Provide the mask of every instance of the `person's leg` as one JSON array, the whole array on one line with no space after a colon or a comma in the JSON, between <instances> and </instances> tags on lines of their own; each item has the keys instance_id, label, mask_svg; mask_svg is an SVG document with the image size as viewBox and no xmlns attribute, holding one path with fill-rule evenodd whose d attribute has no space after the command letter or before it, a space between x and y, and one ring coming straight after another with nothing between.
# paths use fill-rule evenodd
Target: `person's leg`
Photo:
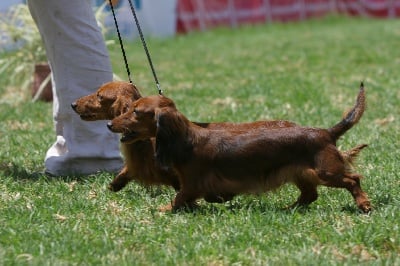
<instances>
[{"instance_id":1,"label":"person's leg","mask_svg":"<svg viewBox=\"0 0 400 266\"><path fill-rule=\"evenodd\" d=\"M47 152L45 159L46 172L53 175L88 174L103 170L115 172L122 168L122 160L120 154L118 140L119 136L108 131L104 121L92 122L85 122L72 110L71 103L80 97L92 93L101 85L112 80L112 69L101 31L97 24L92 8L92 0L70 0L66 1L58 0L49 1L45 0L29 0L28 4L32 15L38 27L45 45L46 52L52 71L53 93L53 113L56 136L56 141Z\"/></svg>"}]
</instances>

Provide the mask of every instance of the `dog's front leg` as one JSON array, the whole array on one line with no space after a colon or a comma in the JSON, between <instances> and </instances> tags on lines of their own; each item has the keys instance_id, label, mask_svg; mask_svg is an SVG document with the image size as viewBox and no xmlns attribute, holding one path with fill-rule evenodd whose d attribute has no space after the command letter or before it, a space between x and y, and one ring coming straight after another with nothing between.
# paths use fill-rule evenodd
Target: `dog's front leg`
<instances>
[{"instance_id":1,"label":"dog's front leg","mask_svg":"<svg viewBox=\"0 0 400 266\"><path fill-rule=\"evenodd\" d=\"M294 183L299 189L301 194L299 196L296 202L289 207L291 208L303 206L307 206L313 202L317 200L318 196L317 185L316 187L316 182L311 181L317 178L306 178L310 176L313 177L313 176L318 177L315 175L309 175L307 176L302 176L298 178L294 181ZM311 170L308 172L313 173Z\"/></svg>"},{"instance_id":2,"label":"dog's front leg","mask_svg":"<svg viewBox=\"0 0 400 266\"><path fill-rule=\"evenodd\" d=\"M198 197L194 193L190 193L186 191L182 190L176 194L176 195L171 205L172 207L172 211L177 211L183 209L187 209L192 210L198 206L196 202L196 200Z\"/></svg>"},{"instance_id":3,"label":"dog's front leg","mask_svg":"<svg viewBox=\"0 0 400 266\"><path fill-rule=\"evenodd\" d=\"M108 186L108 189L114 192L116 192L120 190L126 186L126 184L130 182L132 178L130 177L128 168L125 164L124 167L120 172L112 181Z\"/></svg>"}]
</instances>

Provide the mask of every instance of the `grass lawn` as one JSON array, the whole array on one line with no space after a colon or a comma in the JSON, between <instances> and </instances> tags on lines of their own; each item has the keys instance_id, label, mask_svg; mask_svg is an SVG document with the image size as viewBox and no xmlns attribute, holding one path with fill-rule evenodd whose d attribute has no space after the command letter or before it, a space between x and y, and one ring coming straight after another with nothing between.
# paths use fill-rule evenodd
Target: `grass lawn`
<instances>
[{"instance_id":1,"label":"grass lawn","mask_svg":"<svg viewBox=\"0 0 400 266\"><path fill-rule=\"evenodd\" d=\"M275 193L259 196L240 196L225 204L208 204L201 201L201 207L194 212L160 213L157 208L173 199L174 193L170 188L144 188L134 182L118 193L107 192L106 187L113 176L104 172L89 177L49 178L42 174L44 153L54 140L50 104L41 102L31 103L29 92L0 86L0 265L356 265L400 265L400 177L398 171L400 159L400 71L400 20L373 20L332 17L303 23L248 26L235 29L218 29L201 33L194 33L165 40L151 39L147 41L164 94L175 100L179 109L193 121L249 121L265 119L285 119L309 126L328 127L338 122L344 112L354 104L360 81L364 81L367 94L367 109L361 121L339 141L340 149L345 150L362 143L370 144L359 156L357 171L365 176L362 185L373 203L374 210L369 216L360 213L349 193L343 190L320 188L318 200L305 209L283 210L286 206L294 202L299 193L293 185L287 185ZM141 44L137 41L124 42L134 82L141 87L144 95L156 94L157 90ZM127 76L118 42L110 48L115 73L127 81Z\"/></svg>"}]
</instances>

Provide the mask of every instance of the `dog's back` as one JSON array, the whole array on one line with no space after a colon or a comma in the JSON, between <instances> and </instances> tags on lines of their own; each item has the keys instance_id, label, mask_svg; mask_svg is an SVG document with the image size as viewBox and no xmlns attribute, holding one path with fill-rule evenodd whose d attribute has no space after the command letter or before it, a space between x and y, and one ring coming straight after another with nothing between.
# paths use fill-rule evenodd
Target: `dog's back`
<instances>
[{"instance_id":1,"label":"dog's back","mask_svg":"<svg viewBox=\"0 0 400 266\"><path fill-rule=\"evenodd\" d=\"M171 124L177 125L177 121L168 121L164 120L158 122L161 127L165 124L169 129L165 132L159 128L156 141L158 142L157 159L167 167L175 167L179 169L197 169L189 173L181 173L191 179L198 178L199 182L196 186L203 187L211 183L217 187L216 179L222 182L218 187L211 188L214 194L223 194L232 189L236 193L259 192L274 189L275 185L271 187L270 179L279 186L283 181L276 182L276 174L281 171L315 166L314 156L328 145L334 145L327 130L302 127L270 128L254 128L250 131L234 130L210 130L194 126L194 132L189 130L186 136L182 136L180 132L172 132ZM168 142L168 151L161 145L164 140ZM288 179L295 178L296 174L292 174L282 178ZM338 151L335 156L341 157ZM238 186L234 190L233 183ZM196 140L194 143L186 140ZM210 189L205 187L206 192Z\"/></svg>"}]
</instances>

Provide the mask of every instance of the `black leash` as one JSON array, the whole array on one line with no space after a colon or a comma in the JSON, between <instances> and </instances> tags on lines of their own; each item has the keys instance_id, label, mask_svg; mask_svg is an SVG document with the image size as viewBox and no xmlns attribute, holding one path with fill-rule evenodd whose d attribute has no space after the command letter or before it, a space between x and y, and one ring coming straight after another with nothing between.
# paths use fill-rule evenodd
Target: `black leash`
<instances>
[{"instance_id":1,"label":"black leash","mask_svg":"<svg viewBox=\"0 0 400 266\"><path fill-rule=\"evenodd\" d=\"M139 21L137 17L136 12L131 0L128 0L131 10L133 16L139 33L140 38L148 60L158 91L158 92L161 96L163 93L160 86L152 60L145 41L143 33L141 29ZM112 0L109 0L109 1L113 15L115 24L117 29L119 41L120 43L121 49L123 53L126 69L128 73L129 81L132 83L130 76L130 73L128 64L126 59L125 52L123 47L122 40L119 30L118 25L115 14L114 9L112 4Z\"/></svg>"},{"instance_id":2,"label":"black leash","mask_svg":"<svg viewBox=\"0 0 400 266\"><path fill-rule=\"evenodd\" d=\"M130 83L133 83L131 77L129 66L127 60L126 55L123 44L121 36L118 25L114 9L113 5L112 0L109 0L109 3L112 11L113 17L115 24L118 35L120 45L122 52L125 65L127 71L128 77Z\"/></svg>"},{"instance_id":3,"label":"black leash","mask_svg":"<svg viewBox=\"0 0 400 266\"><path fill-rule=\"evenodd\" d=\"M160 87L156 73L151 59L150 54L147 47L140 25L139 21L137 17L136 12L131 0L129 0L130 7L139 33L146 55L154 77L159 94L162 95L162 91Z\"/></svg>"}]
</instances>

